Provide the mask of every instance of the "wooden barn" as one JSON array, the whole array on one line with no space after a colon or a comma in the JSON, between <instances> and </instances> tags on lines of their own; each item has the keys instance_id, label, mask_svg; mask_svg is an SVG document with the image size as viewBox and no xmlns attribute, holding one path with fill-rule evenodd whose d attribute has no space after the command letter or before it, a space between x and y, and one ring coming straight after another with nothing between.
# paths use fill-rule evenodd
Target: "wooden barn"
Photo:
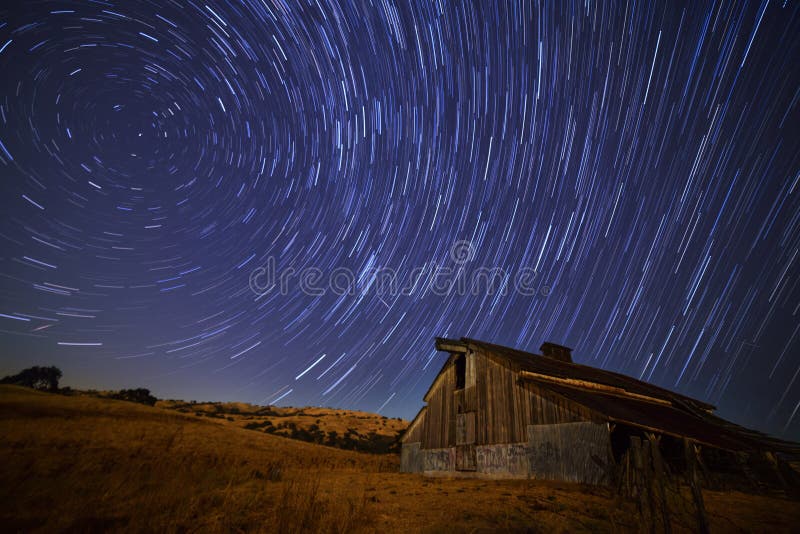
<instances>
[{"instance_id":1,"label":"wooden barn","mask_svg":"<svg viewBox=\"0 0 800 534\"><path fill-rule=\"evenodd\" d=\"M459 340L436 338L436 348L450 355L424 397L425 405L401 437L401 471L435 475L549 479L608 485L616 480L631 444L646 444L670 469L679 470L696 461L685 452L691 450L705 470L753 478L765 473L779 480L792 468L783 459L798 452L798 446L737 426L713 415L714 406L618 373L573 363L570 348L545 342L538 355L467 338Z\"/></svg>"}]
</instances>

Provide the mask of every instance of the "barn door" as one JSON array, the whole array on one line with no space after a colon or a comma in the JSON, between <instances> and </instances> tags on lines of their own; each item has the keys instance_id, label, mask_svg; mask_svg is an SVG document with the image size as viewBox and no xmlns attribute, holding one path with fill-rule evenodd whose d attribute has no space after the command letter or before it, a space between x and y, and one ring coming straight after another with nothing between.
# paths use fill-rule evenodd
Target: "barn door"
<instances>
[{"instance_id":1,"label":"barn door","mask_svg":"<svg viewBox=\"0 0 800 534\"><path fill-rule=\"evenodd\" d=\"M475 412L469 412L456 415L456 470L471 471L476 470L475 431Z\"/></svg>"}]
</instances>

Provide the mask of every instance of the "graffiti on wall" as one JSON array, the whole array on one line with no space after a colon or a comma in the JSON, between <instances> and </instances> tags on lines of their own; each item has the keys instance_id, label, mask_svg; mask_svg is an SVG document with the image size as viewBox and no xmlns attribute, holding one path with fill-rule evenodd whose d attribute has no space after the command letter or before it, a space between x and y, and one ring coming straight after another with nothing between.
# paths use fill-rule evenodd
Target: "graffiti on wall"
<instances>
[{"instance_id":1,"label":"graffiti on wall","mask_svg":"<svg viewBox=\"0 0 800 534\"><path fill-rule=\"evenodd\" d=\"M477 461L478 471L493 474L504 474L527 477L529 472L528 447L526 443L513 443L511 444L485 445L476 447Z\"/></svg>"},{"instance_id":2,"label":"graffiti on wall","mask_svg":"<svg viewBox=\"0 0 800 534\"><path fill-rule=\"evenodd\" d=\"M424 471L449 471L455 469L455 448L444 448L442 449L426 449L422 450L423 462L423 467Z\"/></svg>"},{"instance_id":3,"label":"graffiti on wall","mask_svg":"<svg viewBox=\"0 0 800 534\"><path fill-rule=\"evenodd\" d=\"M611 468L613 463L608 429L606 425L587 422L568 423L528 426L529 448L529 458L532 478L562 480L595 484L607 484L610 479Z\"/></svg>"}]
</instances>

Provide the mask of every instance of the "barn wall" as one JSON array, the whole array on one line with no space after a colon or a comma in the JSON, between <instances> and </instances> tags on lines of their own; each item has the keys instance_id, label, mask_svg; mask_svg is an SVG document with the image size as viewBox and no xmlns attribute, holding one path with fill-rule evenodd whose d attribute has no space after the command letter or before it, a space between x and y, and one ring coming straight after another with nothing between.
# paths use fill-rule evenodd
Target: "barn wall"
<instances>
[{"instance_id":1,"label":"barn wall","mask_svg":"<svg viewBox=\"0 0 800 534\"><path fill-rule=\"evenodd\" d=\"M422 449L419 443L407 443L403 445L401 456L401 472L422 473L433 476L438 475L485 478L527 478L568 481L592 484L607 485L611 482L613 463L607 426L588 422L548 425L529 425L530 442L476 446L476 469L472 471L456 470L457 447Z\"/></svg>"},{"instance_id":2,"label":"barn wall","mask_svg":"<svg viewBox=\"0 0 800 534\"><path fill-rule=\"evenodd\" d=\"M595 483L603 483L610 454L610 441L606 423L592 422L596 417L591 411L520 378L513 363L497 361L482 351L466 354L465 389L456 390L456 366L452 358L437 377L426 396L427 405L404 436L401 457L401 470L405 472L423 472L428 475L473 476L492 478L547 478Z\"/></svg>"},{"instance_id":3,"label":"barn wall","mask_svg":"<svg viewBox=\"0 0 800 534\"><path fill-rule=\"evenodd\" d=\"M423 467L422 456L419 442L413 443L403 443L401 450L401 455L400 468L401 472L418 473L423 471Z\"/></svg>"},{"instance_id":4,"label":"barn wall","mask_svg":"<svg viewBox=\"0 0 800 534\"><path fill-rule=\"evenodd\" d=\"M593 484L610 484L614 464L611 452L610 434L607 425L590 422L573 422L557 424L529 425L528 430L529 463L532 478L569 481Z\"/></svg>"},{"instance_id":5,"label":"barn wall","mask_svg":"<svg viewBox=\"0 0 800 534\"><path fill-rule=\"evenodd\" d=\"M476 351L476 361L477 387L476 391L477 417L476 426L477 430L476 441L477 445L491 445L501 443L523 442L527 438L523 435L515 436L512 419L516 417L527 419L523 405L523 413L513 414L513 400L516 377L506 369L490 360L484 352Z\"/></svg>"},{"instance_id":6,"label":"barn wall","mask_svg":"<svg viewBox=\"0 0 800 534\"><path fill-rule=\"evenodd\" d=\"M455 471L455 447L448 447L450 448L428 449L421 450L422 464L422 468L425 473L432 473L446 471Z\"/></svg>"},{"instance_id":7,"label":"barn wall","mask_svg":"<svg viewBox=\"0 0 800 534\"><path fill-rule=\"evenodd\" d=\"M436 449L448 447L455 444L455 406L453 393L455 389L455 366L450 362L437 378L434 383L427 398L427 403L422 440L422 449Z\"/></svg>"},{"instance_id":8,"label":"barn wall","mask_svg":"<svg viewBox=\"0 0 800 534\"><path fill-rule=\"evenodd\" d=\"M404 434L402 438L402 443L422 443L425 430L425 421L427 417L427 407L423 407Z\"/></svg>"},{"instance_id":9,"label":"barn wall","mask_svg":"<svg viewBox=\"0 0 800 534\"><path fill-rule=\"evenodd\" d=\"M513 364L500 364L482 351L477 351L475 364L477 377L475 400L477 412L477 444L485 445L519 443L528 442L527 426L531 424L547 424L591 420L592 414L582 407L557 396L542 391L533 384L520 380L518 371Z\"/></svg>"},{"instance_id":10,"label":"barn wall","mask_svg":"<svg viewBox=\"0 0 800 534\"><path fill-rule=\"evenodd\" d=\"M476 446L477 462L477 471L485 475L498 478L528 478L530 473L528 447L528 443L511 443L513 444L482 445Z\"/></svg>"},{"instance_id":11,"label":"barn wall","mask_svg":"<svg viewBox=\"0 0 800 534\"><path fill-rule=\"evenodd\" d=\"M529 381L520 381L517 386L527 392L527 397L531 407L531 418L529 424L554 424L587 421L605 423L605 418L599 417L596 413L581 405L573 402L549 391Z\"/></svg>"}]
</instances>

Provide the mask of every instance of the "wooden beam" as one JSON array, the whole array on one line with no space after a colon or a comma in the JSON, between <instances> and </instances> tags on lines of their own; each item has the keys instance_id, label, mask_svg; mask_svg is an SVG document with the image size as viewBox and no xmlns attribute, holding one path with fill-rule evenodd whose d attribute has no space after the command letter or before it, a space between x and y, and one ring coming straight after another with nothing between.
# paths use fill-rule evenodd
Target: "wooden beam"
<instances>
[{"instance_id":1,"label":"wooden beam","mask_svg":"<svg viewBox=\"0 0 800 534\"><path fill-rule=\"evenodd\" d=\"M671 401L628 391L622 388L585 380L557 377L529 371L520 371L521 376L525 378L554 383L584 389L588 389L616 396L635 399L657 404L668 406L673 406Z\"/></svg>"},{"instance_id":2,"label":"wooden beam","mask_svg":"<svg viewBox=\"0 0 800 534\"><path fill-rule=\"evenodd\" d=\"M445 338L436 338L435 343L436 349L440 351L444 351L454 353L467 353L467 347L465 343L458 340L454 340Z\"/></svg>"}]
</instances>

